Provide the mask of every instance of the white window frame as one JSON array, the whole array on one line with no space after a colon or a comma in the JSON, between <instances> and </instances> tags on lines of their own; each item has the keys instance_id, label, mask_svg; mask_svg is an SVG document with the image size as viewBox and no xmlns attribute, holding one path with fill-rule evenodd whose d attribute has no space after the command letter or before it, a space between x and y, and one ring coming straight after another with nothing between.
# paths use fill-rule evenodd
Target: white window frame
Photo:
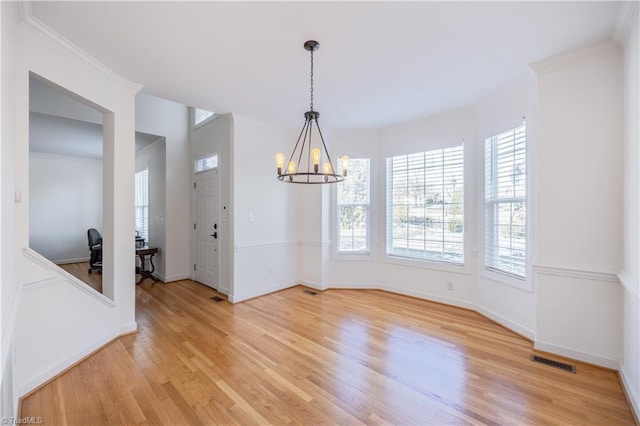
<instances>
[{"instance_id":1,"label":"white window frame","mask_svg":"<svg viewBox=\"0 0 640 426\"><path fill-rule=\"evenodd\" d=\"M142 207L142 210L146 216L146 229L140 229L141 233L140 236L144 238L147 245L149 241L149 227L150 229L149 217L149 169L147 164L145 167L136 170L134 183L135 187L134 191L135 197L134 201L135 207L135 216L136 230L138 230L138 209ZM138 175L141 173L146 173L146 196L146 204L138 204Z\"/></svg>"},{"instance_id":2,"label":"white window frame","mask_svg":"<svg viewBox=\"0 0 640 426\"><path fill-rule=\"evenodd\" d=\"M342 183L336 184L335 199L335 234L335 253L339 256L344 258L353 255L354 257L367 256L371 254L371 173L371 158L366 157L352 158L348 161L351 163L356 160L367 160L367 203L339 203L339 196ZM367 216L366 225L366 250L340 250L340 208L346 206L358 206L365 207ZM341 161L338 161L338 173L342 173ZM349 179L350 175L348 173L346 179Z\"/></svg>"},{"instance_id":3,"label":"white window frame","mask_svg":"<svg viewBox=\"0 0 640 426\"><path fill-rule=\"evenodd\" d=\"M530 186L529 145L530 139L525 122L505 130L485 139L485 144L483 148L484 160L484 186L483 207L484 211L482 271L481 275L485 278L524 289L529 278L529 269L530 237L530 205L529 200ZM525 235L525 250L523 270L523 275L498 267L495 259L490 259L495 251L494 246L497 229L493 219L500 204L513 204L515 203L524 203L525 219L524 229ZM497 190L496 162L497 156L495 143L500 136L510 133L514 133L513 140L515 145L516 139L515 133L521 129L524 133L524 163L525 167L524 178L524 196L505 198L498 197ZM514 150L514 158L516 153Z\"/></svg>"},{"instance_id":4,"label":"white window frame","mask_svg":"<svg viewBox=\"0 0 640 426\"><path fill-rule=\"evenodd\" d=\"M466 206L465 199L466 195L465 186L465 173L466 169L465 165L466 157L464 144L452 146L441 148L428 150L415 153L387 157L385 162L386 180L385 220L386 228L385 261L389 263L393 263L402 265L449 271L460 273L467 273L469 272L466 260ZM391 252L392 236L393 204L389 201L392 196L392 186L393 178L389 166L389 162L398 157L404 157L409 155L422 154L435 151L444 151L450 149L460 149L462 156L462 222L463 226L462 239L462 256L460 261L451 261L436 257L422 257L404 256L401 254Z\"/></svg>"}]
</instances>

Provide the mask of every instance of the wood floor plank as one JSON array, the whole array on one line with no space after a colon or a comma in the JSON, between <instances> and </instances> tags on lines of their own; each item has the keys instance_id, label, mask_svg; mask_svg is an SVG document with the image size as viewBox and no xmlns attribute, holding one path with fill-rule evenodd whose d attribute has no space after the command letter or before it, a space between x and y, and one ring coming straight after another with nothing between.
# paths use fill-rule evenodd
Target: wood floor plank
<instances>
[{"instance_id":1,"label":"wood floor plank","mask_svg":"<svg viewBox=\"0 0 640 426\"><path fill-rule=\"evenodd\" d=\"M530 342L472 311L376 290L330 290L311 296L296 287L235 305L210 299L218 293L193 281L186 280L168 284L146 282L136 287L138 333L122 337L24 399L19 416L43 416L45 424L66 425L89 424L228 424L474 424L479 425L546 424L633 425L634 421L616 372L534 351ZM576 375L529 361L532 352L578 366Z\"/></svg>"}]
</instances>

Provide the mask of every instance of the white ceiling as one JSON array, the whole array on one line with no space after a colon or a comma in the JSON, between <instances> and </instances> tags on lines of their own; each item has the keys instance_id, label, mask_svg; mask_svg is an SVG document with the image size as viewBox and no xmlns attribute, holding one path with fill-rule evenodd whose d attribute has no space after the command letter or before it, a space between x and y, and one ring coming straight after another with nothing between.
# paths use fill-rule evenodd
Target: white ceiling
<instances>
[{"instance_id":1,"label":"white ceiling","mask_svg":"<svg viewBox=\"0 0 640 426\"><path fill-rule=\"evenodd\" d=\"M316 39L322 46L315 56L315 106L323 126L338 128L378 127L429 115L469 104L503 85L526 75L530 63L587 44L611 38L620 2L590 2L217 2L37 2L33 4L34 15L59 33L127 79L142 84L147 93L221 113L233 112L275 124L297 127L302 124L303 113L308 107L309 54L301 47L305 40Z\"/></svg>"}]
</instances>

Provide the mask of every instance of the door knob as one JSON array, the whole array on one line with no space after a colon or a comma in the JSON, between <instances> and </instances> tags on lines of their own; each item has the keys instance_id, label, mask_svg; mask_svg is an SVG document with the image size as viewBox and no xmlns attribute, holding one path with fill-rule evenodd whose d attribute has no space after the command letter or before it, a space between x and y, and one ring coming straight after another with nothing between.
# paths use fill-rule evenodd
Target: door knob
<instances>
[{"instance_id":1,"label":"door knob","mask_svg":"<svg viewBox=\"0 0 640 426\"><path fill-rule=\"evenodd\" d=\"M212 233L214 234L210 234L210 236L215 237L213 238L217 239L217 232Z\"/></svg>"}]
</instances>

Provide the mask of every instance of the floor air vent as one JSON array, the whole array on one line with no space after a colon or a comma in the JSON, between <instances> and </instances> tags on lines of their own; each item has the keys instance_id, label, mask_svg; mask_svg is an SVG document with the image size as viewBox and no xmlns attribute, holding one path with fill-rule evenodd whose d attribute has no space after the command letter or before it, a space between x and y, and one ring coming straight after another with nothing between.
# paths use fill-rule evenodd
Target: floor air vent
<instances>
[{"instance_id":1,"label":"floor air vent","mask_svg":"<svg viewBox=\"0 0 640 426\"><path fill-rule=\"evenodd\" d=\"M315 296L315 295L319 294L317 292L310 290L303 290L304 293Z\"/></svg>"},{"instance_id":2,"label":"floor air vent","mask_svg":"<svg viewBox=\"0 0 640 426\"><path fill-rule=\"evenodd\" d=\"M576 370L575 366L557 361L552 360L542 357L535 355L531 355L531 359L532 361L544 364L560 369L576 374Z\"/></svg>"},{"instance_id":3,"label":"floor air vent","mask_svg":"<svg viewBox=\"0 0 640 426\"><path fill-rule=\"evenodd\" d=\"M218 296L214 296L210 298L212 300L216 302L220 302L226 300L223 298Z\"/></svg>"}]
</instances>

